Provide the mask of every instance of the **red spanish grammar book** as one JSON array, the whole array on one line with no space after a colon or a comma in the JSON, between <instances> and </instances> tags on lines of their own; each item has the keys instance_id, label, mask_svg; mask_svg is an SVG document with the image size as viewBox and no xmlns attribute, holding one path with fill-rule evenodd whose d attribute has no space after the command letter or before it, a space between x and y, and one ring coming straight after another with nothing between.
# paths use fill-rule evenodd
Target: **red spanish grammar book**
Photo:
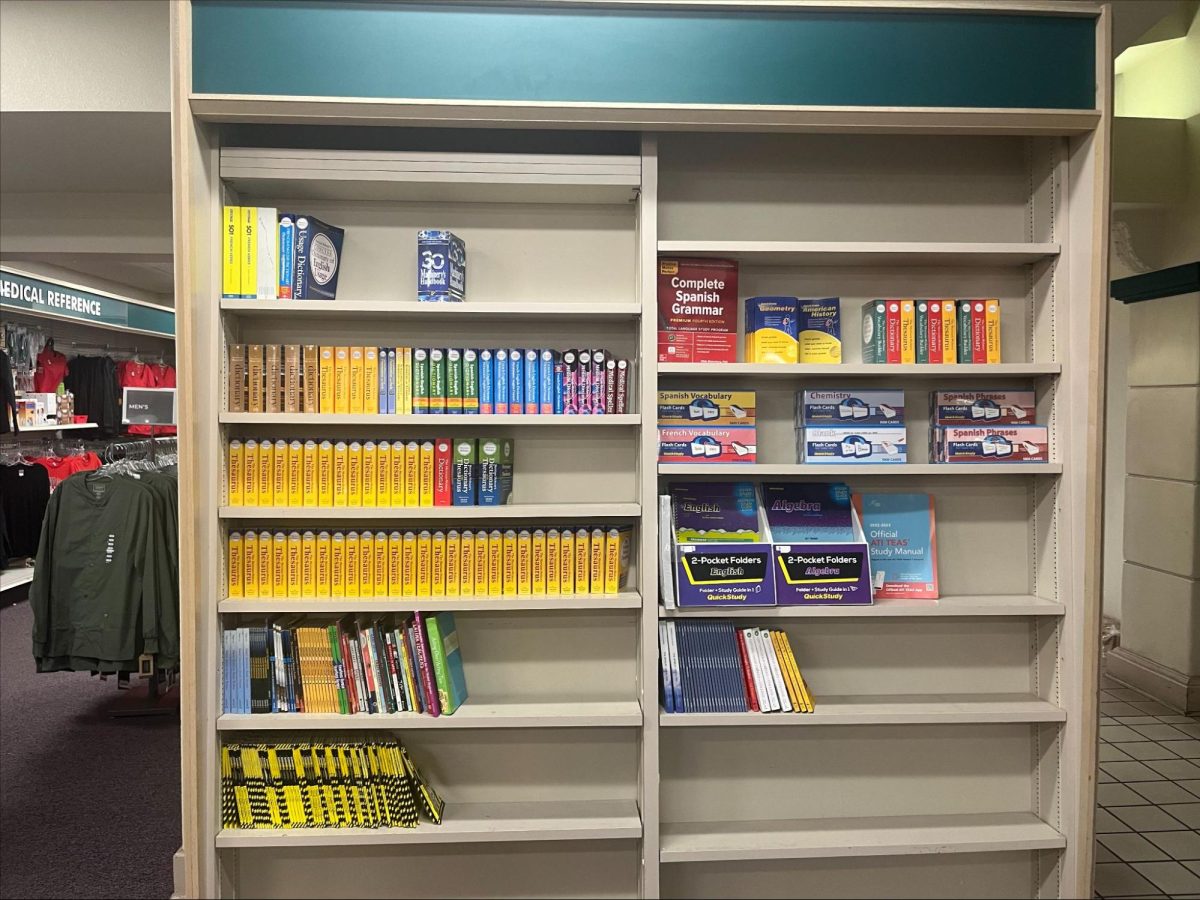
<instances>
[{"instance_id":1,"label":"red spanish grammar book","mask_svg":"<svg viewBox=\"0 0 1200 900\"><path fill-rule=\"evenodd\" d=\"M687 363L704 362L732 363L737 361L738 263L734 260L714 259L674 259L660 258L659 263L658 286L658 361Z\"/></svg>"}]
</instances>

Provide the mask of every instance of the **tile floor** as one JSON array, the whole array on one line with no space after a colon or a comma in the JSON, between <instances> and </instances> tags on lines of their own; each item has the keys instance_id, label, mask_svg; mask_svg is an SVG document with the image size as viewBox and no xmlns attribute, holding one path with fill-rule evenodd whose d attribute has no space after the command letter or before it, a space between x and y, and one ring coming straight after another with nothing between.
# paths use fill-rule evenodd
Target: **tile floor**
<instances>
[{"instance_id":1,"label":"tile floor","mask_svg":"<svg viewBox=\"0 0 1200 900\"><path fill-rule=\"evenodd\" d=\"M1200 898L1200 718L1183 716L1105 676L1100 696L1100 731L1095 889L1097 898Z\"/></svg>"}]
</instances>

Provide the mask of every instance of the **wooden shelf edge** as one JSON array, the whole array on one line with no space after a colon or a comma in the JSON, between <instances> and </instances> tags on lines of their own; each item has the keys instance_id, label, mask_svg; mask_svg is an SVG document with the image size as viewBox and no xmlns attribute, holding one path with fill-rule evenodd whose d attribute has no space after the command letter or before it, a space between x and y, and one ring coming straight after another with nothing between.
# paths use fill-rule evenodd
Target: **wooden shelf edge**
<instances>
[{"instance_id":1,"label":"wooden shelf edge","mask_svg":"<svg viewBox=\"0 0 1200 900\"><path fill-rule=\"evenodd\" d=\"M448 427L510 425L556 427L600 427L635 426L641 424L641 416L637 414L590 415L468 414L437 415L419 414L331 414L309 413L244 413L224 412L219 414L218 420L222 424L271 425L329 425L381 426L404 425L426 427Z\"/></svg>"},{"instance_id":2,"label":"wooden shelf edge","mask_svg":"<svg viewBox=\"0 0 1200 900\"><path fill-rule=\"evenodd\" d=\"M218 512L219 518L225 520L326 520L332 522L355 521L409 521L436 520L573 518L581 521L593 518L624 518L640 516L640 505L636 503L557 503L553 504L513 504L501 506L397 507L243 507L220 506Z\"/></svg>"},{"instance_id":3,"label":"wooden shelf edge","mask_svg":"<svg viewBox=\"0 0 1200 900\"><path fill-rule=\"evenodd\" d=\"M440 826L423 822L415 828L384 828L224 829L215 836L217 849L267 847L351 846L401 844L436 844L535 841L637 839L642 836L642 824L636 803L631 800L598 800L594 801L540 801L521 803L447 803Z\"/></svg>"},{"instance_id":4,"label":"wooden shelf edge","mask_svg":"<svg viewBox=\"0 0 1200 900\"><path fill-rule=\"evenodd\" d=\"M714 712L670 713L660 709L660 727L811 727L845 725L1037 723L1060 723L1066 721L1066 711L1049 702L1032 697L1000 697L983 699L978 695L945 695L940 699L928 699L899 696L894 698L882 697L859 700L848 698L821 698L815 696L815 713L730 713Z\"/></svg>"},{"instance_id":5,"label":"wooden shelf edge","mask_svg":"<svg viewBox=\"0 0 1200 900\"><path fill-rule=\"evenodd\" d=\"M223 732L266 731L308 731L464 729L639 727L643 724L642 710L637 700L619 701L582 701L551 703L473 703L469 700L453 714L435 717L411 712L384 714L357 713L344 715L328 713L221 714L217 718L217 730Z\"/></svg>"},{"instance_id":6,"label":"wooden shelf edge","mask_svg":"<svg viewBox=\"0 0 1200 900\"><path fill-rule=\"evenodd\" d=\"M1065 848L1066 836L1031 813L996 813L776 821L662 824L660 860L665 863L784 859L806 859L1045 850Z\"/></svg>"},{"instance_id":7,"label":"wooden shelf edge","mask_svg":"<svg viewBox=\"0 0 1200 900\"><path fill-rule=\"evenodd\" d=\"M622 592L617 594L498 597L395 598L391 597L283 599L225 598L219 602L218 611L224 613L262 614L321 613L355 613L424 611L485 612L561 611L602 611L612 609L639 609L643 601L638 592Z\"/></svg>"},{"instance_id":8,"label":"wooden shelf edge","mask_svg":"<svg viewBox=\"0 0 1200 900\"><path fill-rule=\"evenodd\" d=\"M1062 463L917 463L835 464L771 463L658 463L659 475L677 475L711 477L738 477L806 476L891 475L912 477L917 476L995 476L1060 475L1063 469Z\"/></svg>"},{"instance_id":9,"label":"wooden shelf edge","mask_svg":"<svg viewBox=\"0 0 1200 900\"><path fill-rule=\"evenodd\" d=\"M659 607L660 618L689 618L719 617L756 619L779 618L916 618L1016 616L1063 616L1066 610L1065 605L1031 595L962 595L942 597L937 601L881 600L872 605L846 606L798 606L684 607L675 608Z\"/></svg>"}]
</instances>

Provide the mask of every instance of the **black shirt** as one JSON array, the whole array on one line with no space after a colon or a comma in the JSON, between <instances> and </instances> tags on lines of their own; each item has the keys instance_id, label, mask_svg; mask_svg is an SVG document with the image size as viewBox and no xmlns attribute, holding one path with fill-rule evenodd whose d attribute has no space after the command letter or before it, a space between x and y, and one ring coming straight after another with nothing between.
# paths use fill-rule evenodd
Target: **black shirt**
<instances>
[{"instance_id":1,"label":"black shirt","mask_svg":"<svg viewBox=\"0 0 1200 900\"><path fill-rule=\"evenodd\" d=\"M12 465L0 465L0 503L3 507L4 539L9 555L13 557L32 557L36 555L42 522L50 495L49 477L45 468L36 464L16 464Z\"/></svg>"}]
</instances>

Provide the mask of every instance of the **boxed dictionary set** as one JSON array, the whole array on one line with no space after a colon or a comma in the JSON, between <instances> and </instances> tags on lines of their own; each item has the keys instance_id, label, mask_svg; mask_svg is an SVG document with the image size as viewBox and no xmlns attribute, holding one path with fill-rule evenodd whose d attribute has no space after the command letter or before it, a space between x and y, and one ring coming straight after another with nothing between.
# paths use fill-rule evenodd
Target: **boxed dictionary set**
<instances>
[{"instance_id":1,"label":"boxed dictionary set","mask_svg":"<svg viewBox=\"0 0 1200 900\"><path fill-rule=\"evenodd\" d=\"M862 359L864 363L909 364L985 364L1001 362L1001 308L999 299L877 299L869 301L862 307Z\"/></svg>"},{"instance_id":2,"label":"boxed dictionary set","mask_svg":"<svg viewBox=\"0 0 1200 900\"><path fill-rule=\"evenodd\" d=\"M864 605L872 603L870 559L866 539L847 484L839 483L803 483L697 482L670 486L669 495L670 544L664 546L663 595L667 604L682 606Z\"/></svg>"}]
</instances>

